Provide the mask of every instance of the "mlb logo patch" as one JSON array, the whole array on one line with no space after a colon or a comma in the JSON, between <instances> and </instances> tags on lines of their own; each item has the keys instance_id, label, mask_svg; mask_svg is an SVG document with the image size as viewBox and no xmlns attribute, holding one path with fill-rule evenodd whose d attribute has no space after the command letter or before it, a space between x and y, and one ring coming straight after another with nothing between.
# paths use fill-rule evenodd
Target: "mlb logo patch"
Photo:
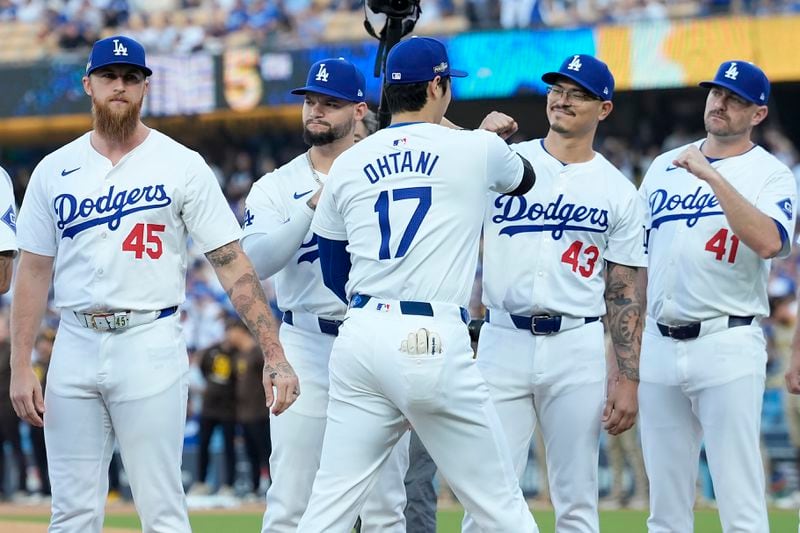
<instances>
[{"instance_id":1,"label":"mlb logo patch","mask_svg":"<svg viewBox=\"0 0 800 533\"><path fill-rule=\"evenodd\" d=\"M407 143L408 142L406 137L402 137L404 138L395 139L393 142L393 146L396 147L401 145L406 145Z\"/></svg>"},{"instance_id":2,"label":"mlb logo patch","mask_svg":"<svg viewBox=\"0 0 800 533\"><path fill-rule=\"evenodd\" d=\"M790 198L787 198L780 201L776 204L790 221L791 221L794 214L793 210L793 206L792 202Z\"/></svg>"},{"instance_id":3,"label":"mlb logo patch","mask_svg":"<svg viewBox=\"0 0 800 533\"><path fill-rule=\"evenodd\" d=\"M402 78L402 74L399 72L394 72L391 74L391 78L394 80L399 80Z\"/></svg>"},{"instance_id":4,"label":"mlb logo patch","mask_svg":"<svg viewBox=\"0 0 800 533\"><path fill-rule=\"evenodd\" d=\"M376 309L379 311L389 312L390 310L390 304L380 303L378 303Z\"/></svg>"}]
</instances>

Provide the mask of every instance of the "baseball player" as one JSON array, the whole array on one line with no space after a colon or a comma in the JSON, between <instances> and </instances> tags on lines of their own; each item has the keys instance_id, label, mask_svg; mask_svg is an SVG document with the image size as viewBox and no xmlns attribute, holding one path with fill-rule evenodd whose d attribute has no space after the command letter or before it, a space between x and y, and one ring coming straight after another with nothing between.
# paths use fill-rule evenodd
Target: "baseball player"
<instances>
[{"instance_id":1,"label":"baseball player","mask_svg":"<svg viewBox=\"0 0 800 533\"><path fill-rule=\"evenodd\" d=\"M0 166L0 211L3 215L0 215L0 294L6 293L10 287L13 270L13 260L17 253L16 234L16 204L14 196L13 184L9 174Z\"/></svg>"},{"instance_id":2,"label":"baseball player","mask_svg":"<svg viewBox=\"0 0 800 533\"><path fill-rule=\"evenodd\" d=\"M481 221L486 195L490 189L520 195L530 189L534 180L533 169L494 133L454 131L439 125L451 99L450 79L466 74L451 68L444 45L431 38L412 38L393 47L387 59L385 92L393 124L357 144L335 160L311 226L318 239L323 280L349 307L330 356L330 400L321 460L309 505L298 527L298 533L346 533L366 495L374 489L378 469L388 460L392 447L411 424L462 502L484 530L499 533L538 532L521 492L488 390L474 364L466 323L466 309L476 267Z\"/></svg>"},{"instance_id":3,"label":"baseball player","mask_svg":"<svg viewBox=\"0 0 800 533\"><path fill-rule=\"evenodd\" d=\"M328 401L328 359L347 306L322 284L316 235L310 229L312 217L332 162L343 152L354 145L355 126L367 113L364 76L352 63L338 57L316 62L309 71L306 85L291 92L303 96L303 138L311 148L287 164L257 181L247 198L243 245L262 279L273 276L278 305L284 315L279 337L303 385L303 395L288 412L271 423L272 453L270 467L273 483L267 492L267 506L263 523L264 533L294 532L308 503L321 452ZM408 466L408 437L404 437L398 445L377 486L362 511L362 532L405 532L403 478Z\"/></svg>"},{"instance_id":4,"label":"baseball player","mask_svg":"<svg viewBox=\"0 0 800 533\"><path fill-rule=\"evenodd\" d=\"M288 408L300 393L296 376L282 352L268 306L255 272L238 244L240 230L212 172L199 155L140 122L140 110L150 75L142 45L128 37L114 36L94 43L82 85L92 101L94 129L49 155L34 170L19 216L18 243L22 251L12 307L12 368L11 395L16 413L34 426L44 426L52 492L51 532L100 532L108 484L107 469L116 436L144 532L190 532L180 470L188 385L188 359L176 308L184 300L188 237L205 253L235 307L258 340L265 355L264 386L267 399L276 414ZM62 311L49 369L45 401L31 363L31 349L46 306L51 273L54 277L55 305Z\"/></svg>"},{"instance_id":5,"label":"baseball player","mask_svg":"<svg viewBox=\"0 0 800 533\"><path fill-rule=\"evenodd\" d=\"M767 117L770 83L759 67L744 61L725 61L712 79L699 85L709 88L704 115L707 137L657 156L647 172L639 191L648 211L648 316L642 342L639 395L643 452L650 485L650 515L647 526L651 533L691 531L700 445L704 442L724 532L768 533L769 529L765 499L765 482L759 447L761 411L767 355L760 319L768 314L767 281L771 258L788 256L795 224L796 184L790 169L751 140L751 131Z\"/></svg>"},{"instance_id":6,"label":"baseball player","mask_svg":"<svg viewBox=\"0 0 800 533\"><path fill-rule=\"evenodd\" d=\"M483 302L487 310L478 345L477 364L488 384L507 437L518 476L524 472L535 424L539 423L544 438L550 489L559 533L598 532L598 461L601 420L611 435L623 432L633 426L637 412L638 362L642 326L640 296L636 287L637 269L646 265L643 247L643 213L634 187L608 160L592 149L597 126L611 114L614 79L606 64L592 56L583 54L567 56L557 71L545 73L541 80L549 84L546 110L550 127L546 137L512 145L513 149L530 161L537 175L537 186L523 196L491 195L484 223ZM607 400L604 332L600 317L607 313L617 361L611 370ZM463 531L479 531L469 515L465 517Z\"/></svg>"}]
</instances>

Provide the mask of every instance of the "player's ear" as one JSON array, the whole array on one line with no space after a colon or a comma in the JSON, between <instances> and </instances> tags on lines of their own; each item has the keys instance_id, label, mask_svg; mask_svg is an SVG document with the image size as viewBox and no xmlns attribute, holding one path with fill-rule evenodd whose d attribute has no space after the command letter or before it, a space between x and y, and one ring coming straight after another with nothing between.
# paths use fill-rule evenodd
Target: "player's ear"
<instances>
[{"instance_id":1,"label":"player's ear","mask_svg":"<svg viewBox=\"0 0 800 533\"><path fill-rule=\"evenodd\" d=\"M368 110L367 104L363 102L359 102L355 104L354 115L355 121L361 121L365 117Z\"/></svg>"},{"instance_id":2,"label":"player's ear","mask_svg":"<svg viewBox=\"0 0 800 533\"><path fill-rule=\"evenodd\" d=\"M85 92L88 96L92 96L90 81L89 76L83 76L82 81L83 87Z\"/></svg>"},{"instance_id":3,"label":"player's ear","mask_svg":"<svg viewBox=\"0 0 800 533\"><path fill-rule=\"evenodd\" d=\"M756 126L762 122L768 115L768 106L758 106L758 108L753 116L751 120L751 126Z\"/></svg>"},{"instance_id":4,"label":"player's ear","mask_svg":"<svg viewBox=\"0 0 800 533\"><path fill-rule=\"evenodd\" d=\"M599 118L600 121L605 120L609 116L613 109L613 103L610 101L605 101L601 103Z\"/></svg>"},{"instance_id":5,"label":"player's ear","mask_svg":"<svg viewBox=\"0 0 800 533\"><path fill-rule=\"evenodd\" d=\"M442 97L438 94L439 88L441 85L441 76L436 76L432 80L428 82L427 90L428 96L428 100L432 101Z\"/></svg>"}]
</instances>

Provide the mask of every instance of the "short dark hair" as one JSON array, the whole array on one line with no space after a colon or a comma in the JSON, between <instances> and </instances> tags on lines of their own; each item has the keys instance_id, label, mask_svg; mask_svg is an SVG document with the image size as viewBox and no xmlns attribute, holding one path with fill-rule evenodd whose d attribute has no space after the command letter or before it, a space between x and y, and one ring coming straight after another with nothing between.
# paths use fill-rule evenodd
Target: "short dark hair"
<instances>
[{"instance_id":1,"label":"short dark hair","mask_svg":"<svg viewBox=\"0 0 800 533\"><path fill-rule=\"evenodd\" d=\"M427 88L429 81L405 84L389 84L384 86L384 93L386 97L387 105L391 113L410 112L421 110L427 102ZM441 86L446 91L450 81L450 77L441 77Z\"/></svg>"}]
</instances>

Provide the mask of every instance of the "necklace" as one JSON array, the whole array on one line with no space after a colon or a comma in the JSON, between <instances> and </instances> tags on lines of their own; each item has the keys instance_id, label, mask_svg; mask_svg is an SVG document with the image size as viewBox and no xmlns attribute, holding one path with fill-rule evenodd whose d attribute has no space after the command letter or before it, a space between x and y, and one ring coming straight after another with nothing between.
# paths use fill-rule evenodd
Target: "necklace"
<instances>
[{"instance_id":1,"label":"necklace","mask_svg":"<svg viewBox=\"0 0 800 533\"><path fill-rule=\"evenodd\" d=\"M318 185L322 186L323 184L318 174L313 165L310 154L310 150L306 152L306 156L307 162L313 178Z\"/></svg>"}]
</instances>

